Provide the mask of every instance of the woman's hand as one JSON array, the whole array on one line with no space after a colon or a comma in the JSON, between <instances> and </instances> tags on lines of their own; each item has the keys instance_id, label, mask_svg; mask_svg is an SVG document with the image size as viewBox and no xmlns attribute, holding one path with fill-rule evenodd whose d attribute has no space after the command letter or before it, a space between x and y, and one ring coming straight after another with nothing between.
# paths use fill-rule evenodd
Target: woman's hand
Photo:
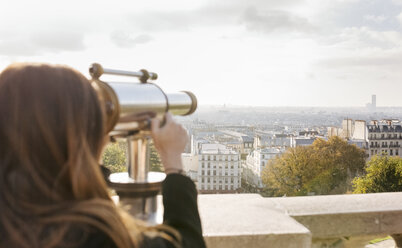
<instances>
[{"instance_id":1,"label":"woman's hand","mask_svg":"<svg viewBox=\"0 0 402 248\"><path fill-rule=\"evenodd\" d=\"M182 172L183 167L181 158L181 154L184 150L187 142L188 136L186 131L181 125L174 122L170 113L165 114L165 125L162 127L160 127L160 121L156 118L152 119L151 128L151 132L155 147L159 153L166 174L174 173L178 173Z\"/></svg>"}]
</instances>

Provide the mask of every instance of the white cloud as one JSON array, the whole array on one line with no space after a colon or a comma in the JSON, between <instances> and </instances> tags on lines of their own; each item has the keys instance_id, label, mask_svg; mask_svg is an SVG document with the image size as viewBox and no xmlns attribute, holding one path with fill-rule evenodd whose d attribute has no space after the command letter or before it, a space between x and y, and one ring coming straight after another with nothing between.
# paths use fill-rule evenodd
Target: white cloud
<instances>
[{"instance_id":1,"label":"white cloud","mask_svg":"<svg viewBox=\"0 0 402 248\"><path fill-rule=\"evenodd\" d=\"M145 34L139 35L134 38L129 34L127 32L121 31L114 31L110 36L110 38L113 43L119 47L124 48L131 48L139 44L145 44L153 40L153 37Z\"/></svg>"},{"instance_id":2,"label":"white cloud","mask_svg":"<svg viewBox=\"0 0 402 248\"><path fill-rule=\"evenodd\" d=\"M397 19L402 26L402 11L397 17Z\"/></svg>"},{"instance_id":3,"label":"white cloud","mask_svg":"<svg viewBox=\"0 0 402 248\"><path fill-rule=\"evenodd\" d=\"M398 5L402 5L402 0L392 0L393 3Z\"/></svg>"},{"instance_id":4,"label":"white cloud","mask_svg":"<svg viewBox=\"0 0 402 248\"><path fill-rule=\"evenodd\" d=\"M385 68L389 68L389 72L392 73L396 66L402 66L402 33L395 31L378 31L365 27L360 28L344 28L334 37L337 37L321 47L329 46L332 48L322 53L327 53L324 57L318 60L317 64L333 69L339 67L351 69L357 67L366 68L368 74L373 72L371 68L374 66Z\"/></svg>"},{"instance_id":5,"label":"white cloud","mask_svg":"<svg viewBox=\"0 0 402 248\"><path fill-rule=\"evenodd\" d=\"M388 18L383 15L375 16L377 15L365 15L364 18L365 19L369 21L372 21L376 23L381 23L388 19Z\"/></svg>"},{"instance_id":6,"label":"white cloud","mask_svg":"<svg viewBox=\"0 0 402 248\"><path fill-rule=\"evenodd\" d=\"M45 32L38 32L22 34L16 34L10 38L9 37L0 39L0 55L13 56L25 56L40 55L44 53L50 52L54 53L70 51L81 51L85 49L84 40L84 35L70 30L59 30L61 31Z\"/></svg>"},{"instance_id":7,"label":"white cloud","mask_svg":"<svg viewBox=\"0 0 402 248\"><path fill-rule=\"evenodd\" d=\"M268 33L276 31L282 31L289 32L287 31L304 32L311 32L315 29L309 22L306 18L303 18L288 12L276 10L259 11L255 8L249 8L245 11L243 21L248 29L253 30L260 31Z\"/></svg>"},{"instance_id":8,"label":"white cloud","mask_svg":"<svg viewBox=\"0 0 402 248\"><path fill-rule=\"evenodd\" d=\"M357 67L388 67L392 66L392 68L400 68L402 65L402 50L398 52L386 53L374 53L365 55L333 58L326 60L320 61L320 65L323 65L329 68L337 68L342 67L352 69L350 68Z\"/></svg>"}]
</instances>

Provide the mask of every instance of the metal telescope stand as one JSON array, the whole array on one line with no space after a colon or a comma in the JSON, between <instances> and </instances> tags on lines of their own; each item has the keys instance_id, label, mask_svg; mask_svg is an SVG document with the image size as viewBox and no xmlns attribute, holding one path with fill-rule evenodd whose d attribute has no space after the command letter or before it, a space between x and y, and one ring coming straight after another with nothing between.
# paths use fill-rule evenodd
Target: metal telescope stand
<instances>
[{"instance_id":1,"label":"metal telescope stand","mask_svg":"<svg viewBox=\"0 0 402 248\"><path fill-rule=\"evenodd\" d=\"M135 217L143 220L151 224L156 224L160 221L157 217L157 195L161 188L161 184L165 177L165 173L153 172L149 172L149 159L150 151L149 147L150 139L149 135L145 134L127 136L127 145L128 173L114 173L110 175L108 185L115 190L119 197L119 206L126 210Z\"/></svg>"}]
</instances>

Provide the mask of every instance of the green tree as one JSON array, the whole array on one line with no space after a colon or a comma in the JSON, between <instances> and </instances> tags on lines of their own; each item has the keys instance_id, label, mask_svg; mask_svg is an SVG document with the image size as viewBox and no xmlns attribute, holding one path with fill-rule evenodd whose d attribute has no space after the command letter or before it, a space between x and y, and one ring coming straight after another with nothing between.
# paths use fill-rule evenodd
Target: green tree
<instances>
[{"instance_id":1,"label":"green tree","mask_svg":"<svg viewBox=\"0 0 402 248\"><path fill-rule=\"evenodd\" d=\"M153 171L160 172L164 171L163 168L158 152L157 152L155 147L154 146L152 141L150 144L150 171Z\"/></svg>"},{"instance_id":2,"label":"green tree","mask_svg":"<svg viewBox=\"0 0 402 248\"><path fill-rule=\"evenodd\" d=\"M127 146L126 142L114 142L116 143L111 143L107 145L105 149L102 157L104 165L111 170L112 173L119 172L126 172L127 170L126 166L127 160L126 156L127 150ZM155 171L159 172L164 171L160 160L159 155L154 146L152 142L150 144L150 171Z\"/></svg>"},{"instance_id":3,"label":"green tree","mask_svg":"<svg viewBox=\"0 0 402 248\"><path fill-rule=\"evenodd\" d=\"M109 143L106 147L102 156L103 164L105 166L109 169L110 169L112 173L119 172L123 172L127 171L126 166L126 143L122 142L117 142L115 143Z\"/></svg>"},{"instance_id":4,"label":"green tree","mask_svg":"<svg viewBox=\"0 0 402 248\"><path fill-rule=\"evenodd\" d=\"M384 155L380 156L374 156L367 164L365 168L366 173L364 176L353 179L353 185L355 189L353 193L365 193L388 192L398 192L402 191L402 158L398 157L391 157Z\"/></svg>"},{"instance_id":5,"label":"green tree","mask_svg":"<svg viewBox=\"0 0 402 248\"><path fill-rule=\"evenodd\" d=\"M365 163L365 152L354 145L350 145L344 140L338 137L332 137L327 141L322 139L318 139L310 146L290 148L283 154L270 161L264 169L262 175L263 182L266 186L265 192L269 192L270 196L281 196L286 195L290 196L299 195L307 195L311 193L318 194L333 194L344 193L352 189L351 184L352 178L362 173Z\"/></svg>"}]
</instances>

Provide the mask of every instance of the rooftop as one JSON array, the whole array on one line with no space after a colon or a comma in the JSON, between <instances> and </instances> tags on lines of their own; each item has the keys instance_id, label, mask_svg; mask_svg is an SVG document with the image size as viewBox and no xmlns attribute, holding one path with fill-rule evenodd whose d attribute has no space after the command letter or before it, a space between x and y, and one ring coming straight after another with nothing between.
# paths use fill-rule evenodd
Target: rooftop
<instances>
[{"instance_id":1,"label":"rooftop","mask_svg":"<svg viewBox=\"0 0 402 248\"><path fill-rule=\"evenodd\" d=\"M236 154L238 153L228 148L224 145L220 144L202 144L200 149L199 152L201 154Z\"/></svg>"}]
</instances>

